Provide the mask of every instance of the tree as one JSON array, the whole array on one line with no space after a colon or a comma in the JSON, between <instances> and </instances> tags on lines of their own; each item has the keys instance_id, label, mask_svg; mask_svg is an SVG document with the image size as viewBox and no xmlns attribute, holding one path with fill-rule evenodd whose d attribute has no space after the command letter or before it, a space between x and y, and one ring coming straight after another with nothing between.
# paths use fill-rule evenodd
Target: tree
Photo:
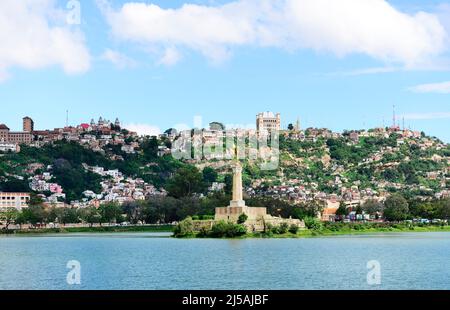
<instances>
[{"instance_id":1,"label":"tree","mask_svg":"<svg viewBox=\"0 0 450 310\"><path fill-rule=\"evenodd\" d=\"M203 180L206 184L210 185L211 184L217 180L218 174L213 168L209 167L205 167L202 172L203 176Z\"/></svg>"},{"instance_id":2,"label":"tree","mask_svg":"<svg viewBox=\"0 0 450 310\"><path fill-rule=\"evenodd\" d=\"M341 202L339 207L336 212L336 215L340 217L342 219L349 215L349 210L346 205L342 202Z\"/></svg>"},{"instance_id":3,"label":"tree","mask_svg":"<svg viewBox=\"0 0 450 310\"><path fill-rule=\"evenodd\" d=\"M99 207L99 211L101 216L102 222L112 223L116 221L120 218L121 214L121 209L119 205L115 203L105 203L107 204L103 204Z\"/></svg>"},{"instance_id":4,"label":"tree","mask_svg":"<svg viewBox=\"0 0 450 310\"><path fill-rule=\"evenodd\" d=\"M62 214L62 218L61 216L60 222L64 224L71 223L71 224L80 222L78 211L76 208L64 208Z\"/></svg>"},{"instance_id":5,"label":"tree","mask_svg":"<svg viewBox=\"0 0 450 310\"><path fill-rule=\"evenodd\" d=\"M408 203L402 195L398 194L394 194L387 198L384 204L384 217L389 221L401 221L407 219L409 214L409 210Z\"/></svg>"},{"instance_id":6,"label":"tree","mask_svg":"<svg viewBox=\"0 0 450 310\"><path fill-rule=\"evenodd\" d=\"M83 221L84 221L90 224L91 228L93 225L93 224L97 223L101 224L102 217L98 209L94 207L90 207L88 208L82 209L81 214L80 214Z\"/></svg>"},{"instance_id":7,"label":"tree","mask_svg":"<svg viewBox=\"0 0 450 310\"><path fill-rule=\"evenodd\" d=\"M0 220L4 221L5 223L5 230L8 230L9 226L16 221L19 215L19 211L15 208L6 208L6 210L5 211L0 213Z\"/></svg>"},{"instance_id":8,"label":"tree","mask_svg":"<svg viewBox=\"0 0 450 310\"><path fill-rule=\"evenodd\" d=\"M158 156L158 149L159 145L158 140L155 136L150 138L146 138L142 144L141 147L143 151L144 157L146 160L151 161L157 158Z\"/></svg>"},{"instance_id":9,"label":"tree","mask_svg":"<svg viewBox=\"0 0 450 310\"><path fill-rule=\"evenodd\" d=\"M143 211L144 207L142 202L126 202L122 207L122 209L127 218L128 221L134 224L138 223L138 222L143 220Z\"/></svg>"},{"instance_id":10,"label":"tree","mask_svg":"<svg viewBox=\"0 0 450 310\"><path fill-rule=\"evenodd\" d=\"M28 204L30 206L38 206L43 204L43 199L41 197L34 193L30 193L30 200Z\"/></svg>"},{"instance_id":11,"label":"tree","mask_svg":"<svg viewBox=\"0 0 450 310\"><path fill-rule=\"evenodd\" d=\"M0 191L9 192L29 192L30 190L27 180L21 180L13 178L5 182L0 182Z\"/></svg>"},{"instance_id":12,"label":"tree","mask_svg":"<svg viewBox=\"0 0 450 310\"><path fill-rule=\"evenodd\" d=\"M63 216L63 212L64 212L62 208L52 207L48 212L48 217L47 217L49 222L56 222L61 223L62 218Z\"/></svg>"},{"instance_id":13,"label":"tree","mask_svg":"<svg viewBox=\"0 0 450 310\"><path fill-rule=\"evenodd\" d=\"M291 122L288 126L288 130L292 131L293 129L294 131L294 127L292 123Z\"/></svg>"},{"instance_id":14,"label":"tree","mask_svg":"<svg viewBox=\"0 0 450 310\"><path fill-rule=\"evenodd\" d=\"M170 196L177 198L185 197L190 196L195 193L200 193L204 191L204 187L203 176L195 166L185 166L177 171L174 176L169 182L167 186L167 190Z\"/></svg>"},{"instance_id":15,"label":"tree","mask_svg":"<svg viewBox=\"0 0 450 310\"><path fill-rule=\"evenodd\" d=\"M221 131L225 130L226 128L224 124L219 122L211 122L209 125L210 130Z\"/></svg>"},{"instance_id":16,"label":"tree","mask_svg":"<svg viewBox=\"0 0 450 310\"><path fill-rule=\"evenodd\" d=\"M47 219L47 215L48 215L46 211L42 205L30 205L28 208L22 209L23 217L24 215L24 220L34 226L39 223L39 224L43 224L45 223Z\"/></svg>"},{"instance_id":17,"label":"tree","mask_svg":"<svg viewBox=\"0 0 450 310\"><path fill-rule=\"evenodd\" d=\"M171 134L176 135L177 135L177 130L174 128L170 128L166 130L165 130L164 134L169 135L173 135Z\"/></svg>"},{"instance_id":18,"label":"tree","mask_svg":"<svg viewBox=\"0 0 450 310\"><path fill-rule=\"evenodd\" d=\"M232 174L226 174L224 178L225 188L225 192L226 194L230 194L232 193L233 179L233 178Z\"/></svg>"},{"instance_id":19,"label":"tree","mask_svg":"<svg viewBox=\"0 0 450 310\"><path fill-rule=\"evenodd\" d=\"M379 201L372 199L370 199L368 200L362 204L362 210L366 213L372 215L379 213L377 212L382 212L383 208L383 207L382 203L378 202Z\"/></svg>"},{"instance_id":20,"label":"tree","mask_svg":"<svg viewBox=\"0 0 450 310\"><path fill-rule=\"evenodd\" d=\"M248 220L248 216L244 213L242 213L239 217L237 222L239 223L237 224L243 224Z\"/></svg>"},{"instance_id":21,"label":"tree","mask_svg":"<svg viewBox=\"0 0 450 310\"><path fill-rule=\"evenodd\" d=\"M450 219L450 199L445 199L440 202L440 208L439 215L441 219Z\"/></svg>"}]
</instances>

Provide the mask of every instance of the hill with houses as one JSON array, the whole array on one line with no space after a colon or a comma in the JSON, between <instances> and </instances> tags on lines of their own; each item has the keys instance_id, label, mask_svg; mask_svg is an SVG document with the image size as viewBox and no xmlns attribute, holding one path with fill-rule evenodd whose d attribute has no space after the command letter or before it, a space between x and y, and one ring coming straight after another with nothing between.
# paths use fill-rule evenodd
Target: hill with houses
<instances>
[{"instance_id":1,"label":"hill with houses","mask_svg":"<svg viewBox=\"0 0 450 310\"><path fill-rule=\"evenodd\" d=\"M18 151L8 150L0 153L0 192L33 192L40 196L49 204L71 205L79 207L98 205L104 202L116 202L121 204L156 197L192 195L205 196L218 192L226 194L230 184L229 161L217 159L211 160L176 160L171 155L171 146L181 135L174 130L169 130L157 137L141 137L124 129L117 124L107 124L102 127L94 124L47 133L41 132L34 142L20 147ZM437 138L428 136L424 133L394 128L380 128L339 133L324 129L309 128L305 130L282 130L279 137L280 161L278 170L262 170L256 162L245 159L243 177L247 199L264 197L294 204L305 204L319 201L329 208L336 208L340 205L356 206L370 199L382 201L391 194L397 192L409 199L430 200L450 197L450 146ZM174 194L174 183L180 171L188 174L179 179L183 182L195 182L199 183L187 192ZM209 137L217 133L217 129L199 131Z\"/></svg>"}]
</instances>

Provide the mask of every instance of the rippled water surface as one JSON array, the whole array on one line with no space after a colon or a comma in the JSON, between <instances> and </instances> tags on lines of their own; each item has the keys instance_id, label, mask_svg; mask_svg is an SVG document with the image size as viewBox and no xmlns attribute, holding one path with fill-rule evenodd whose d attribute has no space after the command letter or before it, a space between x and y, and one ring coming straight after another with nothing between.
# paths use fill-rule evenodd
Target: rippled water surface
<instances>
[{"instance_id":1,"label":"rippled water surface","mask_svg":"<svg viewBox=\"0 0 450 310\"><path fill-rule=\"evenodd\" d=\"M298 239L262 239L228 240L202 239L181 240L170 238L164 233L138 233L134 234L83 234L7 237L0 237L0 289L450 289L450 233L414 233ZM76 260L81 263L81 285L69 286L65 277L69 271L66 267L67 261ZM376 260L381 264L381 286L370 286L367 282L367 261Z\"/></svg>"}]
</instances>

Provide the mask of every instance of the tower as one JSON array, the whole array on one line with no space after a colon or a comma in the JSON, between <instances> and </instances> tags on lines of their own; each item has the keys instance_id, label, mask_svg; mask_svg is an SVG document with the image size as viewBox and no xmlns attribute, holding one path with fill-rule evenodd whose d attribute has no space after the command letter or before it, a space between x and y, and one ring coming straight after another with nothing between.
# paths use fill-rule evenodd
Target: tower
<instances>
[{"instance_id":1,"label":"tower","mask_svg":"<svg viewBox=\"0 0 450 310\"><path fill-rule=\"evenodd\" d=\"M115 123L115 127L120 127L121 124L120 123L119 119L117 118L116 117Z\"/></svg>"},{"instance_id":2,"label":"tower","mask_svg":"<svg viewBox=\"0 0 450 310\"><path fill-rule=\"evenodd\" d=\"M393 106L393 119L392 128L396 128L397 124L396 123L396 118L395 103Z\"/></svg>"},{"instance_id":3,"label":"tower","mask_svg":"<svg viewBox=\"0 0 450 310\"><path fill-rule=\"evenodd\" d=\"M298 117L297 120L296 125L296 129L295 127L296 131L300 131L301 130L300 121L300 117Z\"/></svg>"},{"instance_id":4,"label":"tower","mask_svg":"<svg viewBox=\"0 0 450 310\"><path fill-rule=\"evenodd\" d=\"M26 132L30 132L30 133L34 131L34 122L29 116L23 118L23 131Z\"/></svg>"},{"instance_id":5,"label":"tower","mask_svg":"<svg viewBox=\"0 0 450 310\"><path fill-rule=\"evenodd\" d=\"M242 175L242 167L239 161L237 161L233 167L233 185L232 200L229 207L245 207L245 201L243 200L243 196Z\"/></svg>"}]
</instances>

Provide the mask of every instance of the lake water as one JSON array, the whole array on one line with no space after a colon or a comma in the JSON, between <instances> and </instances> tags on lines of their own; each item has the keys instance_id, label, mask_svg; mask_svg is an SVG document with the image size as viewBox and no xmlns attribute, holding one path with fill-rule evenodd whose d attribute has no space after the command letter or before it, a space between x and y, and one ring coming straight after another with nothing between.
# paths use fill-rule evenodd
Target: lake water
<instances>
[{"instance_id":1,"label":"lake water","mask_svg":"<svg viewBox=\"0 0 450 310\"><path fill-rule=\"evenodd\" d=\"M15 237L0 237L0 289L195 289L450 289L450 233L412 233L360 236L347 236L301 239L262 239L228 240L201 239L183 240L169 238L163 233L141 233L137 234L82 234ZM81 285L68 285L65 276L70 270L66 268L67 261L78 260L81 265ZM381 285L369 285L367 281L367 263L373 260L379 261L381 269Z\"/></svg>"}]
</instances>

